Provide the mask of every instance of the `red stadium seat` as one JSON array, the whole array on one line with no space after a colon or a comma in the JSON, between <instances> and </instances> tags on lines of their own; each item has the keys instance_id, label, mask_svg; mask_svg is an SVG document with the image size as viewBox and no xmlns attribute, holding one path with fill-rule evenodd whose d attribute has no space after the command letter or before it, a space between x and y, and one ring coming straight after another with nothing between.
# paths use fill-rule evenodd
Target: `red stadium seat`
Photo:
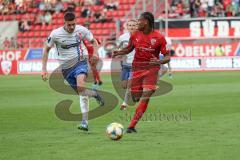
<instances>
[{"instance_id":1,"label":"red stadium seat","mask_svg":"<svg viewBox=\"0 0 240 160\"><path fill-rule=\"evenodd\" d=\"M34 32L32 31L28 31L30 32L26 32L26 37L32 38L33 36L34 38Z\"/></svg>"},{"instance_id":2,"label":"red stadium seat","mask_svg":"<svg viewBox=\"0 0 240 160\"><path fill-rule=\"evenodd\" d=\"M46 28L46 30L51 31L49 30L53 30L53 26L52 25L48 25Z\"/></svg>"},{"instance_id":3,"label":"red stadium seat","mask_svg":"<svg viewBox=\"0 0 240 160\"><path fill-rule=\"evenodd\" d=\"M75 10L75 12L81 12L81 7L77 6Z\"/></svg>"},{"instance_id":4,"label":"red stadium seat","mask_svg":"<svg viewBox=\"0 0 240 160\"><path fill-rule=\"evenodd\" d=\"M41 32L40 31L36 31L34 34L34 38L38 38L41 37Z\"/></svg>"},{"instance_id":5,"label":"red stadium seat","mask_svg":"<svg viewBox=\"0 0 240 160\"><path fill-rule=\"evenodd\" d=\"M18 21L22 19L22 16L18 14L17 16L16 14L16 20L18 20Z\"/></svg>"},{"instance_id":6,"label":"red stadium seat","mask_svg":"<svg viewBox=\"0 0 240 160\"><path fill-rule=\"evenodd\" d=\"M130 5L119 5L118 10L125 10L129 11L130 10L132 6Z\"/></svg>"},{"instance_id":7,"label":"red stadium seat","mask_svg":"<svg viewBox=\"0 0 240 160\"><path fill-rule=\"evenodd\" d=\"M102 35L109 35L111 31L112 30L105 29L103 30L102 31Z\"/></svg>"},{"instance_id":8,"label":"red stadium seat","mask_svg":"<svg viewBox=\"0 0 240 160\"><path fill-rule=\"evenodd\" d=\"M93 23L90 25L90 29L94 29L92 30L97 29L96 24L97 23Z\"/></svg>"},{"instance_id":9,"label":"red stadium seat","mask_svg":"<svg viewBox=\"0 0 240 160\"><path fill-rule=\"evenodd\" d=\"M87 20L83 18L82 18L78 18L77 20L77 24L82 24Z\"/></svg>"},{"instance_id":10,"label":"red stadium seat","mask_svg":"<svg viewBox=\"0 0 240 160\"><path fill-rule=\"evenodd\" d=\"M115 27L115 23L104 23L103 26L103 28L114 29Z\"/></svg>"},{"instance_id":11,"label":"red stadium seat","mask_svg":"<svg viewBox=\"0 0 240 160\"><path fill-rule=\"evenodd\" d=\"M40 37L44 37L43 38L48 36L47 32L46 31L42 31L40 35L42 36Z\"/></svg>"},{"instance_id":12,"label":"red stadium seat","mask_svg":"<svg viewBox=\"0 0 240 160\"><path fill-rule=\"evenodd\" d=\"M29 44L29 39L28 38L24 38L22 42L25 44Z\"/></svg>"},{"instance_id":13,"label":"red stadium seat","mask_svg":"<svg viewBox=\"0 0 240 160\"><path fill-rule=\"evenodd\" d=\"M41 26L39 25L35 25L33 28L34 31L38 31L41 30Z\"/></svg>"},{"instance_id":14,"label":"red stadium seat","mask_svg":"<svg viewBox=\"0 0 240 160\"><path fill-rule=\"evenodd\" d=\"M117 16L119 17L123 17L125 15L125 11L117 11Z\"/></svg>"},{"instance_id":15,"label":"red stadium seat","mask_svg":"<svg viewBox=\"0 0 240 160\"><path fill-rule=\"evenodd\" d=\"M105 8L104 7L102 4L101 6L95 5L96 6L92 6L91 9L91 10L95 12L97 11L101 11Z\"/></svg>"},{"instance_id":16,"label":"red stadium seat","mask_svg":"<svg viewBox=\"0 0 240 160\"><path fill-rule=\"evenodd\" d=\"M109 11L105 14L107 14L107 17L113 17L114 12L113 11Z\"/></svg>"},{"instance_id":17,"label":"red stadium seat","mask_svg":"<svg viewBox=\"0 0 240 160\"><path fill-rule=\"evenodd\" d=\"M119 3L120 4L133 4L137 1L135 0L120 0Z\"/></svg>"},{"instance_id":18,"label":"red stadium seat","mask_svg":"<svg viewBox=\"0 0 240 160\"><path fill-rule=\"evenodd\" d=\"M17 35L18 38L23 38L24 36L22 32L18 32Z\"/></svg>"},{"instance_id":19,"label":"red stadium seat","mask_svg":"<svg viewBox=\"0 0 240 160\"><path fill-rule=\"evenodd\" d=\"M47 26L46 25L42 25L41 27L41 31L43 31L47 30Z\"/></svg>"}]
</instances>

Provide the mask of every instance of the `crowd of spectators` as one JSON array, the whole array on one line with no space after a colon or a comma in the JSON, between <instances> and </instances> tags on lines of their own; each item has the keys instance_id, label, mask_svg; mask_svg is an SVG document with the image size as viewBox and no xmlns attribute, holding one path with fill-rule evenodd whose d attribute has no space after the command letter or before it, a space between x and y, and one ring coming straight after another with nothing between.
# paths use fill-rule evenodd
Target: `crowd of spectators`
<instances>
[{"instance_id":1,"label":"crowd of spectators","mask_svg":"<svg viewBox=\"0 0 240 160\"><path fill-rule=\"evenodd\" d=\"M6 38L2 41L2 45L1 45L3 49L16 49L20 47L21 47L19 43L18 45L17 38L15 37L10 37L12 38L4 37Z\"/></svg>"},{"instance_id":2,"label":"crowd of spectators","mask_svg":"<svg viewBox=\"0 0 240 160\"><path fill-rule=\"evenodd\" d=\"M52 22L52 18L53 14L58 13L69 11L76 11L76 7L81 8L81 11L78 10L80 17L92 19L89 23L101 23L110 22L113 20L107 16L107 12L113 10L117 10L119 5L118 1L114 0L70 0L66 1L58 0L1 0L0 7L0 15L15 15L20 14L29 15L27 13L34 13L34 19L26 18L19 21L19 31L24 32L30 30L32 25L50 25ZM102 6L102 10L92 10L91 6Z\"/></svg>"},{"instance_id":3,"label":"crowd of spectators","mask_svg":"<svg viewBox=\"0 0 240 160\"><path fill-rule=\"evenodd\" d=\"M222 17L239 16L239 10L240 0L173 0L169 8L169 15L168 13L169 18L181 18L200 17Z\"/></svg>"}]
</instances>

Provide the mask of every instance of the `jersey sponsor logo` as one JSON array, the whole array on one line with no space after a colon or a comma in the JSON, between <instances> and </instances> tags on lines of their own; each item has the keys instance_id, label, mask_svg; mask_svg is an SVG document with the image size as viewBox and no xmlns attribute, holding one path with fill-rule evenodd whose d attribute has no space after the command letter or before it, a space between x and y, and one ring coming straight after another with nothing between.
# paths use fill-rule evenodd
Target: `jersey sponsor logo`
<instances>
[{"instance_id":1,"label":"jersey sponsor logo","mask_svg":"<svg viewBox=\"0 0 240 160\"><path fill-rule=\"evenodd\" d=\"M12 62L10 61L2 61L1 64L2 72L6 75L10 74L12 67Z\"/></svg>"},{"instance_id":2,"label":"jersey sponsor logo","mask_svg":"<svg viewBox=\"0 0 240 160\"><path fill-rule=\"evenodd\" d=\"M67 45L61 45L61 48L64 49L68 49L74 47L78 47L80 44L80 42L76 42L78 43L75 43Z\"/></svg>"},{"instance_id":3,"label":"jersey sponsor logo","mask_svg":"<svg viewBox=\"0 0 240 160\"><path fill-rule=\"evenodd\" d=\"M155 50L156 49L142 47L138 47L135 49L139 49L139 51L143 51L144 53L144 51L149 52L154 52Z\"/></svg>"}]
</instances>

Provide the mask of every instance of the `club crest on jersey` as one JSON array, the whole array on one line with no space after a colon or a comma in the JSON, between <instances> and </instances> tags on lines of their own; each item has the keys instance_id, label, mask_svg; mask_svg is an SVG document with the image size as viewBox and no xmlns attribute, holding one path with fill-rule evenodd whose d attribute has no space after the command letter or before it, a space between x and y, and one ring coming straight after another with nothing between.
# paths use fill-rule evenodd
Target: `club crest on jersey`
<instances>
[{"instance_id":1,"label":"club crest on jersey","mask_svg":"<svg viewBox=\"0 0 240 160\"><path fill-rule=\"evenodd\" d=\"M151 41L151 45L154 45L156 43L156 39L153 39L152 37Z\"/></svg>"},{"instance_id":2,"label":"club crest on jersey","mask_svg":"<svg viewBox=\"0 0 240 160\"><path fill-rule=\"evenodd\" d=\"M77 33L75 36L77 42L81 42L82 37L81 33Z\"/></svg>"}]
</instances>

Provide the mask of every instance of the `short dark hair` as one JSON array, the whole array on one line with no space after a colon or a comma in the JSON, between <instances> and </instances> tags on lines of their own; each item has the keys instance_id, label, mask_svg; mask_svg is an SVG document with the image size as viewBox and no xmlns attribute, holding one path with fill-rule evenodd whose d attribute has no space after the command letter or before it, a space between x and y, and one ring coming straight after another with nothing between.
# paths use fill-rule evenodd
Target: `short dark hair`
<instances>
[{"instance_id":1,"label":"short dark hair","mask_svg":"<svg viewBox=\"0 0 240 160\"><path fill-rule=\"evenodd\" d=\"M76 18L74 13L72 12L66 12L64 15L64 20L67 21L72 21Z\"/></svg>"},{"instance_id":2,"label":"short dark hair","mask_svg":"<svg viewBox=\"0 0 240 160\"><path fill-rule=\"evenodd\" d=\"M154 20L155 22L153 14L150 12L144 12L141 14L141 18L142 17L145 19L147 19L151 28L154 29Z\"/></svg>"}]
</instances>

